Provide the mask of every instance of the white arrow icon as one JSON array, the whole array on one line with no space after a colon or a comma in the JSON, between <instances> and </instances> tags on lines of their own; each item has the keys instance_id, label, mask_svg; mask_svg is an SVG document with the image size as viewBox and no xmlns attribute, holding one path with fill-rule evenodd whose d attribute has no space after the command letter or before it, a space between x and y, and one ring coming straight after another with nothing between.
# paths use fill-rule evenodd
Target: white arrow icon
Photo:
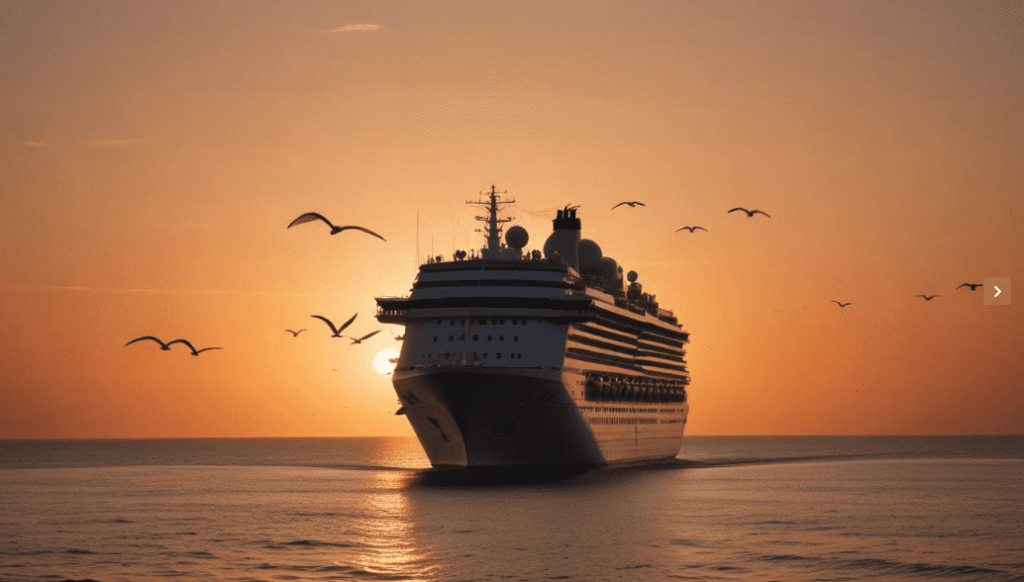
<instances>
[{"instance_id":1,"label":"white arrow icon","mask_svg":"<svg viewBox=\"0 0 1024 582\"><path fill-rule=\"evenodd\" d=\"M1001 292L1001 291L998 286L994 286L995 292L993 296L994 298L999 296Z\"/></svg>"}]
</instances>

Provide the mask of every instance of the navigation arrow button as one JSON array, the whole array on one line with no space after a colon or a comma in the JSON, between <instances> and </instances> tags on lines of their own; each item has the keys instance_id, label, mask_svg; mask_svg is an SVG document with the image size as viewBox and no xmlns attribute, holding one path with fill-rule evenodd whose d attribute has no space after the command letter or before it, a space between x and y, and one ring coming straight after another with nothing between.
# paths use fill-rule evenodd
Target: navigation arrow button
<instances>
[{"instance_id":1,"label":"navigation arrow button","mask_svg":"<svg viewBox=\"0 0 1024 582\"><path fill-rule=\"evenodd\" d=\"M983 303L986 305L1010 305L1012 296L1011 279L1008 277L986 277L983 281L985 291L983 295Z\"/></svg>"}]
</instances>

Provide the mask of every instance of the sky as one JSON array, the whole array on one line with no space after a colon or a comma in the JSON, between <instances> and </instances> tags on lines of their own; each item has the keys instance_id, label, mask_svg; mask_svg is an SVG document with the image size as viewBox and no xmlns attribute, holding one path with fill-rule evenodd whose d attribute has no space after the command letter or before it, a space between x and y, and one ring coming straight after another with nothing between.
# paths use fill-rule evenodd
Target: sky
<instances>
[{"instance_id":1,"label":"sky","mask_svg":"<svg viewBox=\"0 0 1024 582\"><path fill-rule=\"evenodd\" d=\"M372 366L376 353L397 346L401 327L376 323L374 296L408 294L420 257L482 246L470 201L493 185L516 202L507 214L531 233L528 249L543 246L556 207L578 204L584 232L638 279L690 331L689 435L838 434L1023 434L1024 422L1024 5L1018 2L198 2L12 2L0 12L0 438L130 438L412 435L387 377ZM955 287L1006 276L1018 286L1010 306L984 305L984 292ZM285 227L308 210L380 233L387 242L351 230L331 237L323 224ZM332 337L315 313L339 323L357 313L352 334L384 330L359 346ZM128 339L146 335L224 348L199 355ZM725 212L737 206L762 209L772 218ZM623 200L642 200L647 206L610 208ZM674 232L683 225L703 225L708 232Z\"/></svg>"}]
</instances>

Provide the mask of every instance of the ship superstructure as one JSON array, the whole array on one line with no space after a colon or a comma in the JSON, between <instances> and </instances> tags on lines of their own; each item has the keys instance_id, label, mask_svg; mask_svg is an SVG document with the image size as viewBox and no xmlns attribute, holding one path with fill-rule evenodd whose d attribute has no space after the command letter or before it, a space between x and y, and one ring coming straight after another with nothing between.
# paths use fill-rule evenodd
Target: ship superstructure
<instances>
[{"instance_id":1,"label":"ship superstructure","mask_svg":"<svg viewBox=\"0 0 1024 582\"><path fill-rule=\"evenodd\" d=\"M450 261L434 256L421 265L409 297L377 297L379 322L405 325L403 345L392 380L404 412L434 467L498 467L520 465L596 465L670 458L678 453L688 412L686 389L689 379L684 359L687 337L672 312L660 307L652 294L644 293L635 272L627 273L592 240L581 239L581 222L572 206L557 211L553 230L540 251L523 252L530 238L524 227L513 226L500 236L507 219L498 218L501 207L507 203L492 185L484 204L487 245L478 251L457 251Z\"/></svg>"}]
</instances>

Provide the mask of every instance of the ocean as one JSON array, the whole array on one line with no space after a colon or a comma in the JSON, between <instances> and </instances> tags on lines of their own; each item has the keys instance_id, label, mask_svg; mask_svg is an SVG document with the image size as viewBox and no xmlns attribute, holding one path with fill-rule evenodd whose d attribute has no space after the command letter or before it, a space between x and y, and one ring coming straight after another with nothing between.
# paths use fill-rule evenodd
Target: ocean
<instances>
[{"instance_id":1,"label":"ocean","mask_svg":"<svg viewBox=\"0 0 1024 582\"><path fill-rule=\"evenodd\" d=\"M431 470L415 438L0 441L0 581L295 580L463 581L480 580L728 580L833 581L878 580L1024 581L1024 436L1003 437L686 437L677 461L647 467L607 468L550 480L479 480Z\"/></svg>"}]
</instances>

